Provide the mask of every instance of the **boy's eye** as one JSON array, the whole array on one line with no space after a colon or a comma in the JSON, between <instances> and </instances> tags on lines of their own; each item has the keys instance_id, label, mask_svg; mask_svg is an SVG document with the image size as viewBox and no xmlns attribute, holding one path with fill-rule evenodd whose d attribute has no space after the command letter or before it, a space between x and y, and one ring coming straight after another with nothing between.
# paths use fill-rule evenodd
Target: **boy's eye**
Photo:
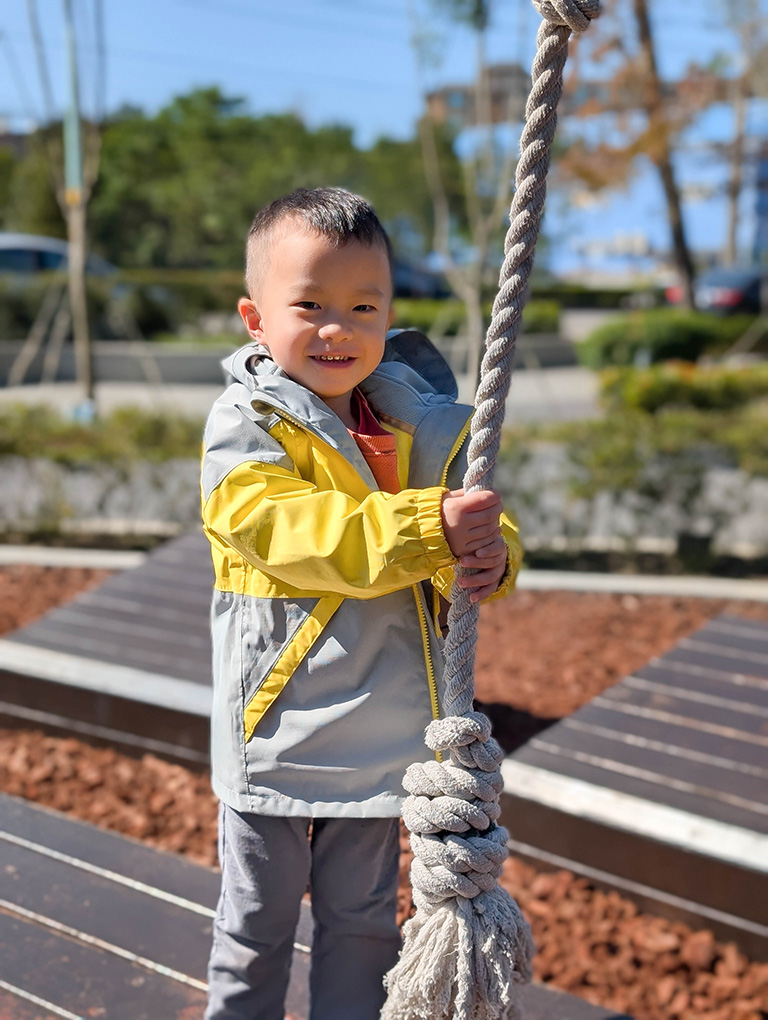
<instances>
[{"instance_id":1,"label":"boy's eye","mask_svg":"<svg viewBox=\"0 0 768 1020\"><path fill-rule=\"evenodd\" d=\"M354 311L361 311L365 312L372 311L376 311L375 306L368 304L362 304L355 306Z\"/></svg>"},{"instance_id":2,"label":"boy's eye","mask_svg":"<svg viewBox=\"0 0 768 1020\"><path fill-rule=\"evenodd\" d=\"M318 309L320 306L316 302L312 301L300 301L296 303L297 307L307 310L311 310Z\"/></svg>"}]
</instances>

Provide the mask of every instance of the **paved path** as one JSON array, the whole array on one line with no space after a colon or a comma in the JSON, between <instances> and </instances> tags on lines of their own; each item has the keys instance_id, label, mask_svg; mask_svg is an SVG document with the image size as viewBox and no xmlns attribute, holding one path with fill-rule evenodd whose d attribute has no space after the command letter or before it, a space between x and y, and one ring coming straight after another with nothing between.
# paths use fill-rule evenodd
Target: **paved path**
<instances>
[{"instance_id":1,"label":"paved path","mask_svg":"<svg viewBox=\"0 0 768 1020\"><path fill-rule=\"evenodd\" d=\"M507 422L579 420L599 415L597 402L597 378L591 371L577 367L536 370L521 370L514 375L507 410ZM158 411L163 410L172 411L193 417L205 417L224 385L177 385L134 383L102 383L97 386L96 397L100 411L107 414L120 406L135 406ZM42 404L57 408L64 414L72 414L82 401L78 385L71 383L58 383L6 388L0 388L0 408L17 403L33 406ZM470 403L473 395L463 380L460 385L461 398Z\"/></svg>"}]
</instances>

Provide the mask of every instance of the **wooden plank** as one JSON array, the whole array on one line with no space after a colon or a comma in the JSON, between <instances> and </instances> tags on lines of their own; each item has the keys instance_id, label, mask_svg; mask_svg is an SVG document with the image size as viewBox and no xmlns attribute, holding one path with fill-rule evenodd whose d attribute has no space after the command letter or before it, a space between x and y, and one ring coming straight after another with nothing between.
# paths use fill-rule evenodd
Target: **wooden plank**
<instances>
[{"instance_id":1,"label":"wooden plank","mask_svg":"<svg viewBox=\"0 0 768 1020\"><path fill-rule=\"evenodd\" d=\"M152 874L145 874L143 882L129 885L111 877L107 872L70 865L35 849L6 842L3 847L5 878L2 897L24 911L45 918L148 960L156 965L191 975L205 973L212 938L212 918L180 905L182 900L170 901L152 883Z\"/></svg>"},{"instance_id":2,"label":"wooden plank","mask_svg":"<svg viewBox=\"0 0 768 1020\"><path fill-rule=\"evenodd\" d=\"M754 715L748 711L739 711L712 704L694 696L688 697L630 686L622 682L607 690L594 701L601 706L608 703L646 709L692 719L705 725L717 727L716 732L733 735L737 739L749 740L762 746L768 747L768 726L765 719Z\"/></svg>"},{"instance_id":3,"label":"wooden plank","mask_svg":"<svg viewBox=\"0 0 768 1020\"><path fill-rule=\"evenodd\" d=\"M690 636L689 640L701 641L728 648L764 655L768 654L768 626L761 629L747 628L735 622L727 622L718 618L711 621L704 627Z\"/></svg>"},{"instance_id":4,"label":"wooden plank","mask_svg":"<svg viewBox=\"0 0 768 1020\"><path fill-rule=\"evenodd\" d=\"M0 837L6 845L9 837L41 848L38 852L50 851L94 867L117 873L128 879L140 882L150 881L151 885L170 895L190 900L212 911L216 907L221 877L217 871L192 862L181 856L149 847L138 841L7 795L0 795Z\"/></svg>"},{"instance_id":5,"label":"wooden plank","mask_svg":"<svg viewBox=\"0 0 768 1020\"><path fill-rule=\"evenodd\" d=\"M206 657L192 656L183 648L165 647L155 651L127 641L123 643L107 645L94 638L70 633L66 627L61 628L53 621L48 621L46 627L35 631L30 640L19 643L39 648L63 652L99 662L109 662L148 672L166 675L206 686L210 684L210 662Z\"/></svg>"},{"instance_id":6,"label":"wooden plank","mask_svg":"<svg viewBox=\"0 0 768 1020\"><path fill-rule=\"evenodd\" d=\"M565 719L555 730L529 741L531 747L539 747L544 743L556 746L564 751L577 752L646 772L660 774L673 782L678 781L694 785L706 795L768 817L768 805L765 800L766 780L764 776L746 774L725 760L716 760L705 756L693 757L672 746L649 747L630 739L631 734L602 731L595 727L579 726L579 720Z\"/></svg>"},{"instance_id":7,"label":"wooden plank","mask_svg":"<svg viewBox=\"0 0 768 1020\"><path fill-rule=\"evenodd\" d=\"M738 707L754 708L768 719L768 681L764 681L739 674L729 674L706 667L692 666L667 657L649 664L634 672L633 676L645 679L668 686L673 689L677 688L723 699L726 704L732 703Z\"/></svg>"},{"instance_id":8,"label":"wooden plank","mask_svg":"<svg viewBox=\"0 0 768 1020\"><path fill-rule=\"evenodd\" d=\"M728 649L709 642L691 639L689 643L683 642L668 653L664 659L717 669L727 673L740 672L764 680L768 680L768 656L756 653L748 653L735 649Z\"/></svg>"},{"instance_id":9,"label":"wooden plank","mask_svg":"<svg viewBox=\"0 0 768 1020\"><path fill-rule=\"evenodd\" d=\"M127 618L124 613L102 607L92 609L66 606L59 609L53 617L29 626L26 637L26 643L33 643L37 634L70 635L73 643L82 638L84 644L100 638L105 647L139 643L142 647L160 652L169 646L186 648L197 657L210 651L210 639L205 629L188 619L185 625L165 623L161 625L153 624L149 613L141 620Z\"/></svg>"},{"instance_id":10,"label":"wooden plank","mask_svg":"<svg viewBox=\"0 0 768 1020\"><path fill-rule=\"evenodd\" d=\"M166 604L172 603L180 607L198 608L210 602L211 589L206 586L183 586L179 585L178 569L174 575L169 571L169 579L167 584L160 585L157 579L145 574L146 564L132 571L113 576L105 582L108 592L134 593L136 596L154 598L159 602ZM170 582L175 578L175 585Z\"/></svg>"},{"instance_id":11,"label":"wooden plank","mask_svg":"<svg viewBox=\"0 0 768 1020\"><path fill-rule=\"evenodd\" d=\"M712 798L707 792L693 785L689 788L670 780L661 773L654 774L635 770L630 766L597 758L592 761L588 755L580 756L580 760L551 742L537 739L536 746L527 745L514 754L515 761L583 781L597 787L616 791L658 804L663 804L692 814L763 834L768 833L768 817Z\"/></svg>"},{"instance_id":12,"label":"wooden plank","mask_svg":"<svg viewBox=\"0 0 768 1020\"><path fill-rule=\"evenodd\" d=\"M742 630L751 632L757 635L768 636L768 626L765 621L755 620L745 617L727 613L721 613L713 621L709 621L708 626L717 623L732 627L736 627Z\"/></svg>"},{"instance_id":13,"label":"wooden plank","mask_svg":"<svg viewBox=\"0 0 768 1020\"><path fill-rule=\"evenodd\" d=\"M203 991L163 976L97 948L66 938L30 921L0 913L0 942L4 945L0 958L0 978L7 983L54 1004L80 1018L103 1016L115 1020L199 1020L204 1009L205 995Z\"/></svg>"},{"instance_id":14,"label":"wooden plank","mask_svg":"<svg viewBox=\"0 0 768 1020\"><path fill-rule=\"evenodd\" d=\"M680 722L674 722L623 713L617 706L605 701L598 705L593 701L568 718L568 726L592 726L620 734L627 740L645 741L653 749L663 747L693 754L700 754L710 758L719 758L731 762L733 767L744 770L748 774L762 776L768 783L768 751L759 745L713 733L703 731L690 720L682 718Z\"/></svg>"},{"instance_id":15,"label":"wooden plank","mask_svg":"<svg viewBox=\"0 0 768 1020\"><path fill-rule=\"evenodd\" d=\"M173 602L158 599L156 604L150 605L146 598L138 598L128 595L109 593L100 588L91 592L84 593L78 600L68 604L68 608L77 608L80 612L91 611L98 606L124 615L130 619L134 617L141 619L145 617L156 622L166 621L171 625L189 627L190 611L177 609ZM210 599L210 592L206 592L206 612Z\"/></svg>"}]
</instances>

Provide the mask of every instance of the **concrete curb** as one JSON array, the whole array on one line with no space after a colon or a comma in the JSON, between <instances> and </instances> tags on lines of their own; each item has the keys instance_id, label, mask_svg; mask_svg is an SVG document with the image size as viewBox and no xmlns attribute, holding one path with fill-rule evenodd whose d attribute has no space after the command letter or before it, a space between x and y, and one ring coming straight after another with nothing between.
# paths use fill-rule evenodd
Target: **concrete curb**
<instances>
[{"instance_id":1,"label":"concrete curb","mask_svg":"<svg viewBox=\"0 0 768 1020\"><path fill-rule=\"evenodd\" d=\"M518 580L518 589L539 591L558 590L646 595L662 595L707 598L729 598L768 602L768 580L749 580L691 575L654 575L608 574L565 571L523 569ZM18 564L122 570L140 566L146 559L147 553L139 551L36 546L32 545L0 545L0 566Z\"/></svg>"},{"instance_id":2,"label":"concrete curb","mask_svg":"<svg viewBox=\"0 0 768 1020\"><path fill-rule=\"evenodd\" d=\"M20 564L38 566L69 567L120 570L129 569L139 566L146 560L147 554L141 551L52 547L29 545L0 545L0 566Z\"/></svg>"},{"instance_id":3,"label":"concrete curb","mask_svg":"<svg viewBox=\"0 0 768 1020\"><path fill-rule=\"evenodd\" d=\"M518 580L518 588L528 590L559 590L647 595L661 595L706 598L731 598L768 602L768 580L749 580L693 575L653 575L607 574L546 570L522 570Z\"/></svg>"}]
</instances>

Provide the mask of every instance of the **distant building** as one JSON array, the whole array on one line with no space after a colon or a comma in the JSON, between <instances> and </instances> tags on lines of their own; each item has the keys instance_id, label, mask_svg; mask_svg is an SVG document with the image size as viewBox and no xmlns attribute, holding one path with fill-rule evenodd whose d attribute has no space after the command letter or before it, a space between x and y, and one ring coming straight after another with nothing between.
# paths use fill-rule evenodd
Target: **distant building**
<instances>
[{"instance_id":1,"label":"distant building","mask_svg":"<svg viewBox=\"0 0 768 1020\"><path fill-rule=\"evenodd\" d=\"M521 121L531 84L530 74L517 63L491 65L487 70L490 93L490 124L500 124L509 121ZM427 110L432 119L439 123L448 122L459 129L476 126L488 122L488 117L477 110L477 86L473 84L449 84L426 95Z\"/></svg>"}]
</instances>

